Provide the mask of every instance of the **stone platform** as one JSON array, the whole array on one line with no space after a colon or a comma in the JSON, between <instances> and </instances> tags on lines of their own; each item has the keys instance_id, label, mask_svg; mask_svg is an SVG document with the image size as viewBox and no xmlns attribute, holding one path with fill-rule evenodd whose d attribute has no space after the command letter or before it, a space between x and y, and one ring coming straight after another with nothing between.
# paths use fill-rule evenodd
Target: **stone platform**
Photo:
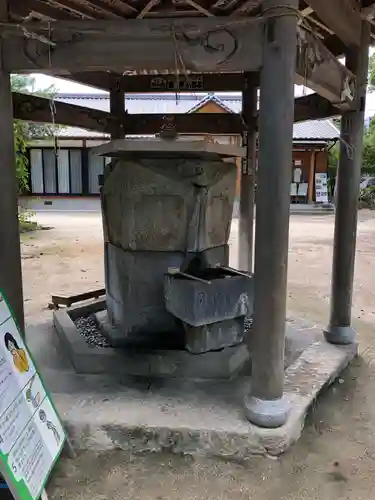
<instances>
[{"instance_id":1,"label":"stone platform","mask_svg":"<svg viewBox=\"0 0 375 500\"><path fill-rule=\"evenodd\" d=\"M167 450L177 453L198 454L243 460L253 454L268 455L277 455L283 452L299 438L308 409L323 388L333 382L356 354L356 346L337 347L324 342L320 328L290 318L287 323L285 386L286 397L292 402L292 411L286 424L279 429L263 429L250 424L244 416L243 399L250 389L251 379L246 370L232 381L192 381L176 379L77 374L62 351L51 323L30 326L27 331L27 341L47 385L53 395L57 406L74 444L79 449L105 450L130 449L137 451L150 451Z\"/></svg>"}]
</instances>

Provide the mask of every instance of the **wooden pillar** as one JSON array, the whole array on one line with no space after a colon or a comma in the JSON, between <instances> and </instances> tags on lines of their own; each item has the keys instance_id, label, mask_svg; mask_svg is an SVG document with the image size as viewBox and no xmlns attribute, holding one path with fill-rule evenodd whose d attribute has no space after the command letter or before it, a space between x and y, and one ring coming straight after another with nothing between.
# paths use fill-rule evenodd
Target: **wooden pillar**
<instances>
[{"instance_id":1,"label":"wooden pillar","mask_svg":"<svg viewBox=\"0 0 375 500\"><path fill-rule=\"evenodd\" d=\"M1 152L0 175L0 288L5 295L13 311L21 331L24 332L24 317L21 264L20 242L18 218L18 207L16 189L15 160L13 125L13 116L10 74L0 69L0 148ZM7 21L7 0L0 0L0 20ZM3 66L0 61L0 68Z\"/></svg>"},{"instance_id":2,"label":"wooden pillar","mask_svg":"<svg viewBox=\"0 0 375 500\"><path fill-rule=\"evenodd\" d=\"M110 113L112 117L117 119L116 123L111 132L111 140L124 138L125 133L124 132L122 121L125 106L124 99L124 91L122 83L121 78L116 78L113 87L110 91Z\"/></svg>"},{"instance_id":3,"label":"wooden pillar","mask_svg":"<svg viewBox=\"0 0 375 500\"><path fill-rule=\"evenodd\" d=\"M312 203L313 201L314 187L315 179L316 159L316 151L312 150L310 158L309 174L308 185L308 203Z\"/></svg>"},{"instance_id":4,"label":"wooden pillar","mask_svg":"<svg viewBox=\"0 0 375 500\"><path fill-rule=\"evenodd\" d=\"M110 91L110 117L115 119L112 124L111 131L111 140L120 139L124 138L124 126L122 122L125 108L124 95L124 90L121 78L115 78ZM105 217L105 212L103 204L103 188L106 176L111 172L111 164L109 164L100 180L100 193L102 214L103 230L104 241L107 242L107 232L108 226Z\"/></svg>"},{"instance_id":5,"label":"wooden pillar","mask_svg":"<svg viewBox=\"0 0 375 500\"><path fill-rule=\"evenodd\" d=\"M253 266L253 238L255 191L256 157L256 134L255 117L257 110L257 87L251 77L251 75L245 74L245 83L242 95L242 112L244 120L246 124L246 129L243 134L244 144L246 148L246 157L242 159L241 166L240 189L240 208L239 231L238 256L239 269L252 272Z\"/></svg>"},{"instance_id":6,"label":"wooden pillar","mask_svg":"<svg viewBox=\"0 0 375 500\"><path fill-rule=\"evenodd\" d=\"M261 73L259 127L259 155L255 239L254 302L254 310L251 394L245 400L245 414L252 423L264 427L278 427L284 424L289 414L289 404L283 396L284 382L284 362L287 274L289 220L290 200L290 169L292 157L294 108L294 86L296 58L296 36L297 18L294 9L298 8L298 0L267 0L261 4L266 16L270 16L265 26L263 46L263 65Z\"/></svg>"},{"instance_id":7,"label":"wooden pillar","mask_svg":"<svg viewBox=\"0 0 375 500\"><path fill-rule=\"evenodd\" d=\"M341 126L341 141L337 183L335 225L333 259L331 306L329 326L324 331L326 340L335 344L347 344L355 342L356 334L351 325L352 296L355 259L359 186L363 146L363 135L368 66L368 53L370 38L370 23L362 21L361 47L351 48L346 55L346 66L357 76L357 86L355 100L351 111L346 112L342 115Z\"/></svg>"},{"instance_id":8,"label":"wooden pillar","mask_svg":"<svg viewBox=\"0 0 375 500\"><path fill-rule=\"evenodd\" d=\"M110 93L110 117L115 119L111 128L111 140L120 139L124 138L125 135L122 121L125 105L124 98L125 100L124 91L121 78L115 78ZM108 232L108 225L106 215L106 208L104 202L103 190L106 177L110 174L112 170L111 163L106 166L104 174L100 180L100 197L102 217L103 234L104 244L104 252L105 256L104 260L105 264L105 283L108 283L107 272L107 254Z\"/></svg>"}]
</instances>

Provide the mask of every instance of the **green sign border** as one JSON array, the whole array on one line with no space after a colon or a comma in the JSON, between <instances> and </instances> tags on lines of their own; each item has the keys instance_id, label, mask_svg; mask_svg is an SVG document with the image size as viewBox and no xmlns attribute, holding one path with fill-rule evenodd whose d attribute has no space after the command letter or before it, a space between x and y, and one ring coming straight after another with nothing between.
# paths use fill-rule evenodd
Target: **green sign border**
<instances>
[{"instance_id":1,"label":"green sign border","mask_svg":"<svg viewBox=\"0 0 375 500\"><path fill-rule=\"evenodd\" d=\"M59 450L43 482L40 490L38 493L36 498L40 498L43 491L47 483L51 473L62 453L67 439L66 433L62 421L51 396L38 369L34 359L28 348L25 336L21 334L21 331L11 307L6 297L1 288L0 287L0 292L9 310L10 314L23 341L28 355L33 363L37 374L45 391L46 395L60 422L64 430L64 437ZM8 485L8 486L16 500L33 500L33 499L24 481L25 480L16 481L12 472L7 462L7 455L5 455L0 452L0 471Z\"/></svg>"}]
</instances>

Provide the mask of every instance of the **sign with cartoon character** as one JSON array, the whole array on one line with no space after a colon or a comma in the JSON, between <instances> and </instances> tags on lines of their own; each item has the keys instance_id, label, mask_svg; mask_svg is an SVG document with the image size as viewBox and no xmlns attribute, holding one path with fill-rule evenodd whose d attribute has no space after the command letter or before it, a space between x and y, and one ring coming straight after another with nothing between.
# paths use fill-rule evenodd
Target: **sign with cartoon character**
<instances>
[{"instance_id":1,"label":"sign with cartoon character","mask_svg":"<svg viewBox=\"0 0 375 500\"><path fill-rule=\"evenodd\" d=\"M62 425L28 350L23 341L5 298L0 290L0 472L4 477L13 495L16 500L35 500L40 498L49 475L64 446L66 437Z\"/></svg>"}]
</instances>

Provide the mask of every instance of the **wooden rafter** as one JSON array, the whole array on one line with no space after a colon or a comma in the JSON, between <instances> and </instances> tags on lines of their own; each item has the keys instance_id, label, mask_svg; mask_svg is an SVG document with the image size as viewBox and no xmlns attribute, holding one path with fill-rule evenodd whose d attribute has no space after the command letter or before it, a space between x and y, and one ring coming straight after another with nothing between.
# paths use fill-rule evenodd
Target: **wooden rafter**
<instances>
[{"instance_id":1,"label":"wooden rafter","mask_svg":"<svg viewBox=\"0 0 375 500\"><path fill-rule=\"evenodd\" d=\"M332 35L334 34L333 30L328 27L323 23L317 19L314 15L310 15L306 16L307 19L311 24L316 26L323 30L324 32L330 34L328 35Z\"/></svg>"},{"instance_id":2,"label":"wooden rafter","mask_svg":"<svg viewBox=\"0 0 375 500\"><path fill-rule=\"evenodd\" d=\"M211 7L213 9L220 9L221 11L225 10L230 11L235 7L238 2L238 0L215 0Z\"/></svg>"},{"instance_id":3,"label":"wooden rafter","mask_svg":"<svg viewBox=\"0 0 375 500\"><path fill-rule=\"evenodd\" d=\"M232 16L236 16L251 9L259 6L259 0L245 0L242 4L237 7L234 8L230 15Z\"/></svg>"},{"instance_id":4,"label":"wooden rafter","mask_svg":"<svg viewBox=\"0 0 375 500\"><path fill-rule=\"evenodd\" d=\"M207 16L207 17L214 16L214 14L194 0L183 0L185 3L189 5L195 9L199 12Z\"/></svg>"},{"instance_id":5,"label":"wooden rafter","mask_svg":"<svg viewBox=\"0 0 375 500\"><path fill-rule=\"evenodd\" d=\"M202 14L198 11L194 9L188 8L189 7L186 3L186 9L176 9L161 7L157 9L149 11L145 17L148 19L155 18L161 19L184 18L190 18L192 19L198 17L202 17Z\"/></svg>"},{"instance_id":6,"label":"wooden rafter","mask_svg":"<svg viewBox=\"0 0 375 500\"><path fill-rule=\"evenodd\" d=\"M330 0L327 6L327 0L306 0L307 3L313 8L319 19L339 37L347 46L356 45L358 46L360 42L361 20L357 7L358 7L354 0Z\"/></svg>"},{"instance_id":7,"label":"wooden rafter","mask_svg":"<svg viewBox=\"0 0 375 500\"><path fill-rule=\"evenodd\" d=\"M137 15L136 17L137 19L141 19L145 17L154 7L160 3L160 0L149 0L147 3Z\"/></svg>"},{"instance_id":8,"label":"wooden rafter","mask_svg":"<svg viewBox=\"0 0 375 500\"><path fill-rule=\"evenodd\" d=\"M92 19L96 19L98 16L103 18L110 19L114 20L123 18L123 16L115 13L108 8L102 3L97 0L80 0L80 5L75 3L70 0L50 0L61 6L69 8L73 12L82 12L92 17Z\"/></svg>"},{"instance_id":9,"label":"wooden rafter","mask_svg":"<svg viewBox=\"0 0 375 500\"><path fill-rule=\"evenodd\" d=\"M37 17L42 18L46 18L52 20L65 20L81 18L83 17L90 18L90 16L88 17L78 13L61 9L58 5L53 5L45 3L40 0L13 0L10 4L10 13L22 18L23 17L27 17L30 13L37 14Z\"/></svg>"},{"instance_id":10,"label":"wooden rafter","mask_svg":"<svg viewBox=\"0 0 375 500\"><path fill-rule=\"evenodd\" d=\"M119 19L124 18L124 14L120 12L118 13L112 8L115 7L114 2L110 5L105 3L104 1L98 0L80 0L81 4L88 8L92 9L100 15L108 19Z\"/></svg>"},{"instance_id":11,"label":"wooden rafter","mask_svg":"<svg viewBox=\"0 0 375 500\"><path fill-rule=\"evenodd\" d=\"M95 14L94 12L83 7L79 6L70 0L49 0L48 5L56 8L60 8L70 13L75 16L80 16L86 19L95 20Z\"/></svg>"},{"instance_id":12,"label":"wooden rafter","mask_svg":"<svg viewBox=\"0 0 375 500\"><path fill-rule=\"evenodd\" d=\"M102 6L106 5L109 9L114 9L125 16L129 14L130 13L137 13L138 11L134 6L124 0L102 0ZM90 0L91 4L93 2Z\"/></svg>"},{"instance_id":13,"label":"wooden rafter","mask_svg":"<svg viewBox=\"0 0 375 500\"><path fill-rule=\"evenodd\" d=\"M367 5L363 7L362 6L361 13L362 17L369 20L374 18L375 14L375 2L372 2Z\"/></svg>"}]
</instances>

